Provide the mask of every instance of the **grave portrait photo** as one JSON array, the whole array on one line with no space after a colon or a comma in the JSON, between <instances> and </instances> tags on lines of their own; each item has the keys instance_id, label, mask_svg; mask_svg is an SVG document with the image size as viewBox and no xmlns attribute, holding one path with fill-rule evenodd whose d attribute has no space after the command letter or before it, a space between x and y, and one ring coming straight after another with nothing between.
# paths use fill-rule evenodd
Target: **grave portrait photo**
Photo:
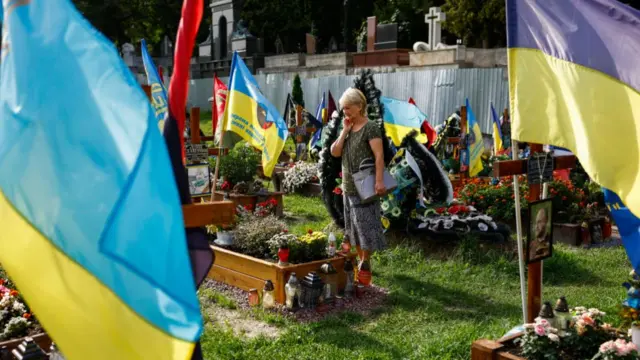
<instances>
[{"instance_id":1,"label":"grave portrait photo","mask_svg":"<svg viewBox=\"0 0 640 360\"><path fill-rule=\"evenodd\" d=\"M191 196L194 197L206 196L211 194L211 187L210 172L209 165L204 164L202 165L188 165L187 168L188 178Z\"/></svg>"},{"instance_id":2,"label":"grave portrait photo","mask_svg":"<svg viewBox=\"0 0 640 360\"><path fill-rule=\"evenodd\" d=\"M551 199L534 202L529 204L529 219L527 245L527 263L534 263L543 260L552 256L553 228L553 208Z\"/></svg>"}]
</instances>

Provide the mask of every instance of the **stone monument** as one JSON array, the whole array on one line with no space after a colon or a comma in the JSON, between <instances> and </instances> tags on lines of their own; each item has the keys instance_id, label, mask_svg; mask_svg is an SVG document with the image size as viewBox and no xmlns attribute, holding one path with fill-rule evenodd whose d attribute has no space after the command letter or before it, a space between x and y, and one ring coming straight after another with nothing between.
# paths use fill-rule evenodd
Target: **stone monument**
<instances>
[{"instance_id":1,"label":"stone monument","mask_svg":"<svg viewBox=\"0 0 640 360\"><path fill-rule=\"evenodd\" d=\"M124 43L122 47L122 56L125 63L128 67L131 67L135 66L134 59L135 48L132 44L128 43Z\"/></svg>"},{"instance_id":2,"label":"stone monument","mask_svg":"<svg viewBox=\"0 0 640 360\"><path fill-rule=\"evenodd\" d=\"M428 12L425 16L425 22L429 25L428 39L428 43L422 42L416 42L413 47L415 52L422 51L430 51L435 50L437 46L441 43L441 35L442 31L441 27L441 23L446 20L446 14L438 7L431 7Z\"/></svg>"},{"instance_id":3,"label":"stone monument","mask_svg":"<svg viewBox=\"0 0 640 360\"><path fill-rule=\"evenodd\" d=\"M258 53L258 42L255 36L252 35L249 31L244 20L240 20L236 26L236 30L231 34L232 52L237 51L239 55L243 57L247 56L251 56Z\"/></svg>"}]
</instances>

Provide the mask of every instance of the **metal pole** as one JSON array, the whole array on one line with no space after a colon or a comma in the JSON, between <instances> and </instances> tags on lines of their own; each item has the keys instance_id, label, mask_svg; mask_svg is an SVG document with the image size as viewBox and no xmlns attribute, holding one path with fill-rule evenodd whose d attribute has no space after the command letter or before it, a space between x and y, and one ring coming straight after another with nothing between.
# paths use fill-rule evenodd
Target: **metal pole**
<instances>
[{"instance_id":1,"label":"metal pole","mask_svg":"<svg viewBox=\"0 0 640 360\"><path fill-rule=\"evenodd\" d=\"M519 264L519 269L521 293L521 297L523 317L523 323L527 323L527 304L526 295L525 264L525 256L524 251L522 229L521 208L518 176L514 174L513 179L515 202L516 225L517 231L517 241ZM517 142L513 139L512 144L512 160L518 160Z\"/></svg>"}]
</instances>

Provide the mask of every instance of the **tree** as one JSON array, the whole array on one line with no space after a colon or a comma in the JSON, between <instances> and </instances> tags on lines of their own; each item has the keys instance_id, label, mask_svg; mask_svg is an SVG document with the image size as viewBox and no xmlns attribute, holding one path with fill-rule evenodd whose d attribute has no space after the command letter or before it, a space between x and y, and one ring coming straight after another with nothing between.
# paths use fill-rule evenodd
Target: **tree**
<instances>
[{"instance_id":1,"label":"tree","mask_svg":"<svg viewBox=\"0 0 640 360\"><path fill-rule=\"evenodd\" d=\"M298 74L296 74L296 75L293 82L292 97L295 103L304 107L304 97L302 88L301 84L301 80Z\"/></svg>"},{"instance_id":2,"label":"tree","mask_svg":"<svg viewBox=\"0 0 640 360\"><path fill-rule=\"evenodd\" d=\"M506 46L506 19L505 4L504 0L487 0L483 1L471 0L446 0L443 9L447 15L446 21L443 25L445 29L454 34L463 40L464 44L471 47L481 47Z\"/></svg>"}]
</instances>

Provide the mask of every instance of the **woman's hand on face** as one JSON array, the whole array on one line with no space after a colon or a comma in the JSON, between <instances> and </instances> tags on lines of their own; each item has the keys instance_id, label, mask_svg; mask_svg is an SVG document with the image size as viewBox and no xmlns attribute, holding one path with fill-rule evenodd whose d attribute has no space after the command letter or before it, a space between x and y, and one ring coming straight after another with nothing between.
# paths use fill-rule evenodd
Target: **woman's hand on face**
<instances>
[{"instance_id":1,"label":"woman's hand on face","mask_svg":"<svg viewBox=\"0 0 640 360\"><path fill-rule=\"evenodd\" d=\"M375 185L375 189L376 193L378 196L382 196L385 194L386 190L384 183L378 182L376 182Z\"/></svg>"},{"instance_id":2,"label":"woman's hand on face","mask_svg":"<svg viewBox=\"0 0 640 360\"><path fill-rule=\"evenodd\" d=\"M353 121L350 119L345 117L343 127L343 132L346 134L348 134L351 130L353 126Z\"/></svg>"}]
</instances>

